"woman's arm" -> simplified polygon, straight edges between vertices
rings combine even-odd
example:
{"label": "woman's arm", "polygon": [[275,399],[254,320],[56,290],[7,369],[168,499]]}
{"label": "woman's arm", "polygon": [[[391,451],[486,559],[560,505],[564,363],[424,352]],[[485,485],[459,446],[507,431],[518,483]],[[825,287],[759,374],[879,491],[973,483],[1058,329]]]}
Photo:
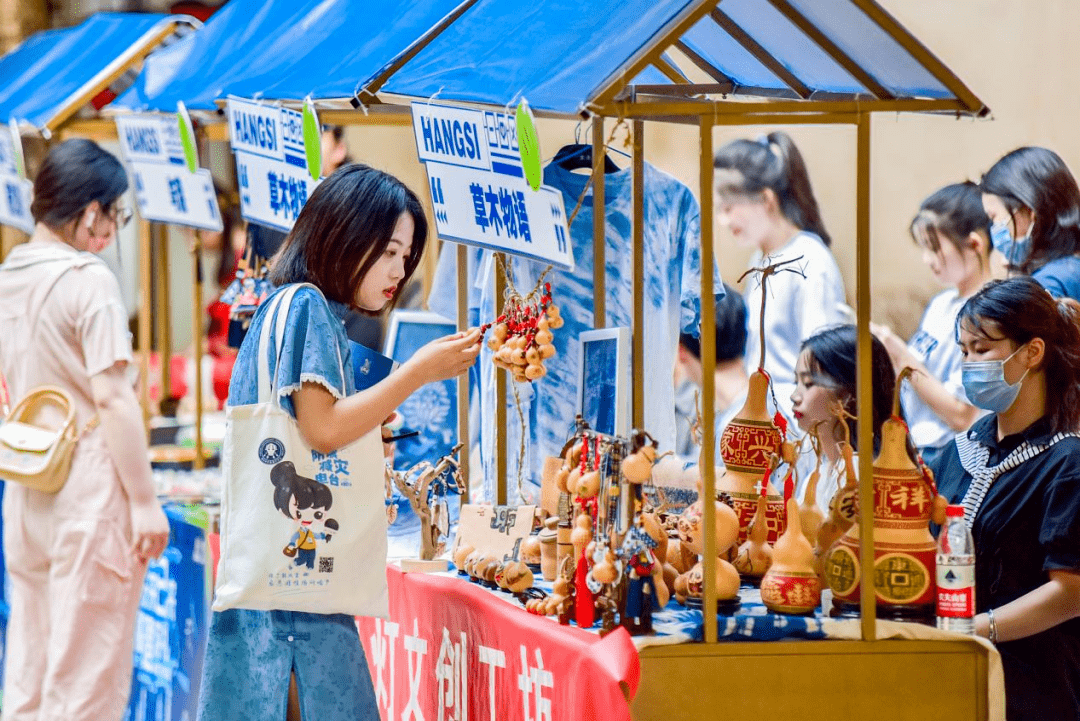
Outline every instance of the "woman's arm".
{"label": "woman's arm", "polygon": [[321,384],[306,382],[293,394],[297,423],[304,438],[315,451],[326,454],[334,451],[362,437],[382,423],[398,406],[422,385],[455,377],[464,373],[472,366],[479,352],[479,330],[474,329],[466,333],[447,336],[427,344],[390,376],[370,388],[342,399],[337,399]]}
{"label": "woman's arm", "polygon": [[915,372],[908,378],[913,389],[921,400],[943,421],[955,432],[966,431],[979,418],[980,410],[953,395],[940,380],[930,373],[923,362],[914,356],[903,341],[887,327],[872,324],[871,329],[887,350],[896,372],[911,367]]}
{"label": "woman's arm", "polygon": [[[1080,615],[1080,571],[1050,570],[1049,581],[1014,601],[994,609],[995,622],[998,642],[1016,640],[1042,632]],[[986,612],[975,616],[975,630],[977,635],[989,638],[989,617]]]}
{"label": "woman's arm", "polygon": [[157,500],[147,453],[146,433],[142,419],[142,409],[125,373],[126,362],[119,362],[90,378],[91,389],[105,442],[121,483],[129,499],[134,551],[141,561],[160,556],[168,543],[169,529],[167,518]]}

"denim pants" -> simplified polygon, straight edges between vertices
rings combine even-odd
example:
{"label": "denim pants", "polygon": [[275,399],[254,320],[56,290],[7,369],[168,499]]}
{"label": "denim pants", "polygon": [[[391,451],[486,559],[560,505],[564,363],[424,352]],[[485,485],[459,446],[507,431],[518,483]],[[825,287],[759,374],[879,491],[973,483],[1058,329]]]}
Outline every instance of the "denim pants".
{"label": "denim pants", "polygon": [[282,611],[259,611],[231,609],[213,614],[204,668],[198,719],[202,721],[285,721],[290,671],[296,672],[302,718],[323,721],[353,721],[380,718],[374,688],[354,619],[346,615],[329,615]]}

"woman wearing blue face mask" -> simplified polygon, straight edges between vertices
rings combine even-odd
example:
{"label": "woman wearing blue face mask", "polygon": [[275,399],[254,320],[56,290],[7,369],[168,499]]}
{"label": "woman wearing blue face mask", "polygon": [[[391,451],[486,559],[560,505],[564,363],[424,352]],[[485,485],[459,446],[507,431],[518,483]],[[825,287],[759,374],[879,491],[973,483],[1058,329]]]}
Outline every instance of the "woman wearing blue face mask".
{"label": "woman wearing blue face mask", "polygon": [[1077,719],[1080,715],[1080,547],[1080,325],[1080,305],[1069,299],[1054,300],[1032,277],[1019,277],[989,283],[964,304],[957,318],[957,337],[963,358],[962,377],[967,398],[975,405],[991,412],[955,438],[933,465],[939,488],[952,504],[962,504],[976,546],[976,633],[996,643],[1004,664],[1008,721],[1023,719]]}
{"label": "woman wearing blue face mask", "polygon": [[1002,254],[1010,272],[1030,275],[1040,282],[1054,297],[1080,298],[1080,188],[1063,160],[1053,151],[1038,147],[1021,147],[1005,155],[985,174],[980,185],[984,208],[992,221],[991,238],[994,249]]}

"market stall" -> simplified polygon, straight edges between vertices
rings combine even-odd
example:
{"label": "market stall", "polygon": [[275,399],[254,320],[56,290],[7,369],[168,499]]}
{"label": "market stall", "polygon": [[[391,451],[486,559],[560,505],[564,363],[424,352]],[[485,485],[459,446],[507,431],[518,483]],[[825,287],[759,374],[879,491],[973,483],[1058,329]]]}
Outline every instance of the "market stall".
{"label": "market stall", "polygon": [[[859,340],[859,446],[871,447],[869,325],[870,113],[877,111],[938,113],[958,117],[987,115],[987,109],[945,66],[872,0],[836,0],[826,3],[754,0],[652,3],[647,10],[610,3],[583,9],[570,2],[549,2],[515,14],[505,1],[478,2],[433,43],[372,92],[359,91],[358,100],[366,109],[379,102],[437,101],[502,108],[526,98],[538,116],[593,119],[593,192],[598,202],[604,191],[604,117],[631,121],[633,129],[634,368],[642,368],[644,356],[643,251],[643,129],[645,119],[694,124],[700,126],[701,318],[705,398],[712,398],[713,328],[712,128],[717,125],[848,124],[856,130],[858,280],[856,294]],[[943,701],[960,717],[982,718],[1003,712],[985,675],[997,652],[977,639],[886,641],[885,623],[876,623],[875,592],[862,585],[859,642],[819,641],[766,644],[717,642],[718,615],[704,613],[704,644],[641,651],[642,681],[632,707],[636,718],[667,717],[680,702],[694,697],[699,707],[793,713],[808,706],[842,708],[858,717],[886,707],[899,717],[941,716]],[[604,214],[596,214],[595,308],[600,319],[604,300]],[[861,517],[861,576],[874,577],[874,518],[868,513]],[[498,501],[507,500],[505,416],[498,410]],[[715,517],[704,513],[704,578],[713,577]],[[634,373],[633,426],[642,427],[648,378]],[[866,498],[874,493],[873,459],[866,453],[860,458],[859,493]],[[666,82],[643,84],[630,81],[650,63],[668,71]],[[704,457],[711,457],[714,446],[713,409],[704,405]],[[768,695],[753,683],[718,684],[715,678],[772,677]],[[703,475],[703,493],[712,497],[716,488],[715,470],[707,463]],[[669,66],[660,53],[676,50],[685,73]],[[704,608],[716,608],[716,593],[705,583]],[[464,262],[459,262],[459,299],[465,292]],[[839,665],[841,682],[823,683]],[[476,64],[476,54],[501,61]],[[889,698],[890,682],[905,690]],[[598,38],[603,38],[603,54],[592,51]],[[503,385],[495,408],[505,408]]]}

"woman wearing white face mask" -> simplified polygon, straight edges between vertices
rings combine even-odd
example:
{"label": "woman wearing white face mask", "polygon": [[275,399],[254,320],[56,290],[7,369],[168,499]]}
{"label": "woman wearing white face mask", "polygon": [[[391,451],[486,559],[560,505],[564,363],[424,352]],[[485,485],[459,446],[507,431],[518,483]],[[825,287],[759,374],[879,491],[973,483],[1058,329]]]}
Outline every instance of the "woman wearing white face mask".
{"label": "woman wearing white face mask", "polygon": [[15,403],[42,385],[60,386],[71,395],[80,436],[66,483],[57,493],[47,493],[14,483],[6,484],[3,502],[3,544],[9,579],[10,614],[4,672],[3,721],[50,719],[119,721],[124,713],[131,680],[135,618],[148,560],[161,554],[168,540],[168,522],[156,498],[147,453],[141,408],[124,369],[133,360],[127,317],[116,278],[93,253],[103,250],[130,216],[119,203],[128,181],[119,160],[88,140],[70,140],[51,148],[35,179],[32,212],[37,224],[30,242],[15,247],[0,267],[0,369]]}
{"label": "woman wearing white face mask", "polygon": [[957,436],[933,464],[940,492],[953,504],[962,504],[976,546],[976,633],[997,644],[1004,664],[1008,719],[1077,719],[1080,711],[1080,549],[1080,377],[1080,305],[1069,299],[1055,300],[1031,277],[991,282],[966,302],[957,318],[957,333],[963,359],[963,384],[969,401],[991,413]]}
{"label": "woman wearing white face mask", "polygon": [[1005,155],[986,173],[980,184],[984,208],[992,223],[991,238],[994,250],[1000,252],[1010,272],[1033,276],[1055,297],[1080,298],[1080,189],[1064,161],[1053,151],[1038,147],[1021,147]]}

